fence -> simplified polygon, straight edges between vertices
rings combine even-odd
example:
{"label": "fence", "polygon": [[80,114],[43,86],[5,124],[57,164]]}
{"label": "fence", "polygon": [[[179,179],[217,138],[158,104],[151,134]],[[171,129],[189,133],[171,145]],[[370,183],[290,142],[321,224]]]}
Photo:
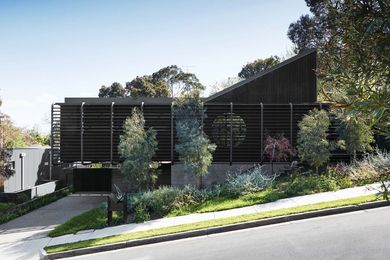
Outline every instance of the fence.
{"label": "fence", "polygon": [[[154,159],[158,161],[178,162],[178,157],[174,149],[176,141],[175,121],[171,105],[144,104],[143,101],[140,105],[114,104],[89,104],[84,102],[79,105],[62,103],[54,104],[52,110],[53,164],[79,162],[83,163],[106,162],[114,165],[121,161],[117,149],[120,137],[123,132],[123,124],[126,118],[130,116],[133,107],[137,107],[142,110],[144,114],[146,127],[152,127],[157,130],[158,150]],[[206,116],[203,120],[204,130],[212,142],[217,144],[217,148],[213,155],[213,161],[226,163],[249,162],[260,162],[264,161],[263,150],[267,135],[275,136],[282,133],[295,147],[298,129],[297,124],[308,111],[314,108],[328,108],[328,105],[316,103],[310,104],[259,104],[207,103],[204,106]],[[335,129],[330,127],[333,137]]]}

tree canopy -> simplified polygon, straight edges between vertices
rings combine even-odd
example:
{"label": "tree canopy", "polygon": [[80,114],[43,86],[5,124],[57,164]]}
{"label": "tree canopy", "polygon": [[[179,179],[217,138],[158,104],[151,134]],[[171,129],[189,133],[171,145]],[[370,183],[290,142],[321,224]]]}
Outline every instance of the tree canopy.
{"label": "tree canopy", "polygon": [[373,119],[375,129],[380,133],[390,138],[390,20],[390,2],[386,0],[363,0],[359,1],[353,0],[306,0],[312,14],[302,17],[296,22],[290,25],[288,35],[296,47],[296,52],[308,47],[317,47],[319,54],[319,67],[317,73],[321,83],[319,88],[321,97],[324,101],[330,102],[343,109],[348,116],[358,116],[369,117]]}
{"label": "tree canopy", "polygon": [[122,85],[120,83],[116,82],[113,82],[111,86],[107,87],[103,85],[100,89],[99,92],[98,96],[102,98],[111,97],[124,97],[126,96],[126,92]]}
{"label": "tree canopy", "polygon": [[204,90],[205,88],[200,82],[195,74],[184,72],[181,68],[176,65],[172,65],[163,68],[150,75],[138,76],[132,80],[126,83],[125,88],[123,88],[121,84],[114,82],[110,87],[102,86],[99,91],[99,97],[177,97],[182,94],[195,90]]}
{"label": "tree canopy", "polygon": [[279,63],[280,63],[280,59],[279,57],[275,55],[276,56],[271,56],[267,58],[263,59],[258,59],[245,65],[242,69],[238,74],[239,77],[245,79],[249,78],[260,72],[270,68]]}

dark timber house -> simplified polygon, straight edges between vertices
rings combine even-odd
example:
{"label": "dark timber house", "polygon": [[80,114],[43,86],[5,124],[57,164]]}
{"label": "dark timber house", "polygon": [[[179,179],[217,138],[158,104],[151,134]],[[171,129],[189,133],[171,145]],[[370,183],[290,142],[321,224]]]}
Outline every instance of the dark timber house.
{"label": "dark timber house", "polygon": [[[317,55],[315,50],[308,50],[250,78],[240,82],[209,97],[204,100],[207,117],[204,120],[204,130],[211,140],[218,145],[213,157],[213,164],[205,178],[205,184],[220,182],[227,171],[239,168],[247,168],[264,161],[263,151],[266,135],[283,134],[296,146],[297,124],[306,113],[315,107],[320,108],[327,105],[317,103],[316,75]],[[172,100],[168,98],[65,98],[65,102],[52,105],[52,159],[54,164],[73,164],[83,165],[93,163],[103,163],[109,167],[102,169],[97,169],[74,167],[72,178],[76,190],[87,191],[110,191],[114,184],[120,185],[122,181],[118,168],[121,160],[118,154],[119,137],[122,133],[124,120],[130,115],[133,107],[137,106],[143,111],[147,127],[153,126],[157,131],[158,151],[154,159],[161,163],[163,172],[159,182],[165,185],[181,185],[194,183],[194,177],[185,172],[175,152],[175,126],[172,111]]]}

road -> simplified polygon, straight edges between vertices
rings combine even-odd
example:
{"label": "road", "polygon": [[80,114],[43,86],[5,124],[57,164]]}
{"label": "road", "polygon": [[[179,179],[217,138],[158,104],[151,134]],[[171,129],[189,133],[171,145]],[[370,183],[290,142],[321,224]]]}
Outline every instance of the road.
{"label": "road", "polygon": [[269,226],[243,230],[207,236],[180,240],[130,248],[76,257],[71,259],[91,259],[95,260],[104,259],[137,259],[141,260],[158,259],[289,259],[390,259],[390,207],[382,208],[304,220]]}

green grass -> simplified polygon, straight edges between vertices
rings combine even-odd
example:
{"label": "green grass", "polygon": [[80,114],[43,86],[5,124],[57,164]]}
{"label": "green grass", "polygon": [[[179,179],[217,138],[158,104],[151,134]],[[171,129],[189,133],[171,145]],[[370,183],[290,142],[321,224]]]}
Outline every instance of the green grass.
{"label": "green grass", "polygon": [[6,203],[0,202],[0,212],[3,211],[4,211],[15,206],[15,204],[13,203]]}
{"label": "green grass", "polygon": [[170,234],[201,229],[226,225],[262,219],[274,217],[294,214],[330,208],[333,208],[350,205],[355,205],[378,200],[377,195],[367,195],[369,196],[364,196],[327,202],[318,203],[314,204],[264,212],[219,219],[175,226],[150,230],[117,235],[83,241],[59,245],[47,247],[44,249],[49,253],[53,253],[77,249],[95,246],[115,243],[157,236]]}
{"label": "green grass", "polygon": [[249,206],[257,204],[261,204],[271,202],[286,197],[283,193],[270,188],[265,190],[251,194],[241,196],[237,198],[219,197],[212,198],[202,204],[190,206],[175,210],[169,213],[166,217],[185,215],[195,213],[200,213],[220,211],[224,210]]}
{"label": "green grass", "polygon": [[[90,229],[99,229],[103,228],[107,226],[107,209],[104,207],[98,207],[74,217],[66,222],[58,226],[47,234],[51,237],[55,237],[60,236],[67,234],[73,234],[78,232],[78,231]],[[117,212],[113,212],[113,222],[119,222],[121,219],[121,214]]]}

